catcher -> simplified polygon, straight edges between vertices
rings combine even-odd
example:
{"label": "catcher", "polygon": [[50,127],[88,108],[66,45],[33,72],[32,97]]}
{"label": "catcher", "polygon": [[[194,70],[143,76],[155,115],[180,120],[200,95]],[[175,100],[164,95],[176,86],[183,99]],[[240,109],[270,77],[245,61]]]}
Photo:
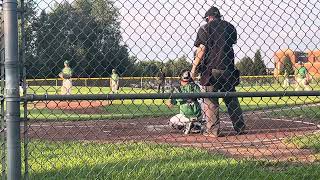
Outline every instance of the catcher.
{"label": "catcher", "polygon": [[[169,124],[172,128],[185,131],[184,132],[184,134],[188,134],[191,132],[196,133],[200,133],[202,129],[202,124],[201,126],[200,120],[202,116],[202,113],[200,104],[197,99],[169,99],[166,104],[170,108],[172,108],[174,104],[175,105],[179,105],[180,113],[174,116],[170,119]],[[181,72],[180,79],[180,86],[174,90],[178,93],[197,93],[201,92],[200,87],[196,84],[194,82],[191,76],[191,75],[190,71],[185,70]]]}
{"label": "catcher", "polygon": [[61,73],[59,73],[59,77],[63,79],[63,81],[61,89],[61,94],[64,95],[69,95],[71,94],[72,82],[71,78],[72,76],[72,71],[70,67],[69,66],[69,61],[66,60],[64,63],[64,67]]}

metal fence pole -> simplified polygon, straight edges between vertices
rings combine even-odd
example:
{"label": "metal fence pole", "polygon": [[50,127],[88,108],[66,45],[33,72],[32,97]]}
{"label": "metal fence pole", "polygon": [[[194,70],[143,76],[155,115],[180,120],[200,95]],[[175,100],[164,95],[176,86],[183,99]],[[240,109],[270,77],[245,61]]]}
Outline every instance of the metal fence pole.
{"label": "metal fence pole", "polygon": [[20,112],[19,81],[18,51],[18,34],[17,11],[17,0],[4,0],[3,5],[4,18],[5,52],[5,82],[6,88],[5,92],[6,102],[6,110],[7,144],[7,149],[8,171],[7,176],[9,180],[16,180],[21,178],[21,155],[20,132]]}

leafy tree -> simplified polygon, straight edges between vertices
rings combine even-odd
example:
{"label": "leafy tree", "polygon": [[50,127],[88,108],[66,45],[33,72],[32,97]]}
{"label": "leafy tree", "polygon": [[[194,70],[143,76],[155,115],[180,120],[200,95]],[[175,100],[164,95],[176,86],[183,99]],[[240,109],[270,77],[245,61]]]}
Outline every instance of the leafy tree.
{"label": "leafy tree", "polygon": [[132,73],[133,76],[153,76],[157,75],[160,70],[161,67],[168,77],[173,76],[179,76],[180,72],[185,69],[187,69],[191,70],[191,62],[188,61],[186,56],[185,55],[176,59],[170,60],[164,63],[160,61],[139,61],[136,59],[132,62],[135,62],[134,69]]}
{"label": "leafy tree", "polygon": [[165,66],[164,70],[167,72],[167,76],[179,76],[182,70],[186,69],[191,70],[192,66],[191,62],[188,61],[186,55],[183,55],[183,56],[173,60],[168,60],[170,61],[166,62],[164,66]]}
{"label": "leafy tree", "polygon": [[284,61],[283,59],[283,64],[280,69],[280,74],[283,75],[284,75],[284,74],[286,70],[289,75],[293,75],[294,74],[294,70],[293,65],[289,56],[285,56]]}
{"label": "leafy tree", "polygon": [[135,70],[132,74],[135,76],[151,76],[156,76],[159,71],[160,67],[160,62],[158,61],[140,61],[135,64]]}
{"label": "leafy tree", "polygon": [[235,65],[238,69],[240,71],[241,75],[246,76],[254,75],[255,72],[254,71],[253,65],[254,63],[251,58],[246,56],[247,57],[242,58],[240,61],[235,64]]}
{"label": "leafy tree", "polygon": [[[34,29],[32,25],[37,19],[37,15],[36,6],[37,6],[36,2],[31,0],[28,0],[24,2],[24,6],[22,7],[21,4],[22,6],[21,1],[18,1],[18,8],[22,9],[23,8],[24,14],[23,12],[24,18],[24,24],[22,24],[22,17],[19,13],[18,18],[18,25],[19,31],[18,30],[19,40],[20,55],[22,55],[22,52],[24,52],[24,58],[26,61],[25,65],[27,66],[26,70],[27,74],[31,74],[32,71],[37,73],[37,69],[31,68],[30,64],[35,62],[34,61],[34,52],[35,42]],[[22,72],[23,64],[21,64],[20,71],[21,74]],[[22,25],[24,29],[24,33],[22,33]],[[22,59],[19,60],[22,61]]]}
{"label": "leafy tree", "polygon": [[257,50],[254,56],[253,67],[253,75],[266,75],[267,71],[266,73],[266,66],[263,61],[261,57],[261,53],[260,50]]}
{"label": "leafy tree", "polygon": [[110,76],[112,69],[116,69],[121,74],[130,74],[133,66],[133,61],[129,57],[127,46],[122,43],[122,39],[120,31],[120,24],[118,20],[119,14],[112,1],[98,0],[79,0],[72,4],[65,2],[60,4],[56,4],[52,11],[48,12],[42,11],[37,19],[31,23],[33,30],[33,46],[29,46],[33,59],[28,68],[33,77],[56,77],[63,67],[63,61],[69,60],[76,76],[81,77],[105,77]]}

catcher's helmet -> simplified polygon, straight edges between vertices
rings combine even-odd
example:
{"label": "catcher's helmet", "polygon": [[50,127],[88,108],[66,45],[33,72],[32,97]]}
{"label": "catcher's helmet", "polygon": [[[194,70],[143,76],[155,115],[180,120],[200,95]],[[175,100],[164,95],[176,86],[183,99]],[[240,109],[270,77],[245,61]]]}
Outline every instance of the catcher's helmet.
{"label": "catcher's helmet", "polygon": [[188,70],[182,70],[180,74],[180,80],[182,81],[189,82],[193,81],[191,76],[191,72]]}

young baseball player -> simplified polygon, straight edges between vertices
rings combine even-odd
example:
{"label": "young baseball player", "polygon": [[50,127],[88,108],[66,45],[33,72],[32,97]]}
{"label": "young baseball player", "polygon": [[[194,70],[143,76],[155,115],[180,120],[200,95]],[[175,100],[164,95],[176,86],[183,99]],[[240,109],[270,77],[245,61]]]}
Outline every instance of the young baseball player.
{"label": "young baseball player", "polygon": [[115,69],[112,69],[112,74],[110,80],[110,85],[112,94],[113,93],[118,93],[119,87],[119,79],[120,79],[118,74],[117,73]]}
{"label": "young baseball player", "polygon": [[71,94],[72,84],[72,79],[71,81],[72,75],[72,70],[69,65],[69,61],[66,60],[64,63],[64,67],[62,71],[59,75],[59,77],[63,79],[63,83],[61,89],[61,94],[64,95],[69,95]]}
{"label": "young baseball player", "polygon": [[[170,119],[169,124],[172,127],[176,129],[182,130],[183,129],[185,134],[189,134],[190,132],[194,130],[194,132],[200,132],[201,130],[201,126],[198,122],[200,121],[202,115],[201,108],[200,104],[197,99],[171,99],[167,101],[168,108],[169,107],[173,107],[173,105],[179,105],[180,113],[174,116]],[[198,93],[200,92],[200,88],[197,84],[196,85],[192,79],[190,71],[185,70],[181,72],[180,81],[180,86],[174,90],[178,93]]]}

